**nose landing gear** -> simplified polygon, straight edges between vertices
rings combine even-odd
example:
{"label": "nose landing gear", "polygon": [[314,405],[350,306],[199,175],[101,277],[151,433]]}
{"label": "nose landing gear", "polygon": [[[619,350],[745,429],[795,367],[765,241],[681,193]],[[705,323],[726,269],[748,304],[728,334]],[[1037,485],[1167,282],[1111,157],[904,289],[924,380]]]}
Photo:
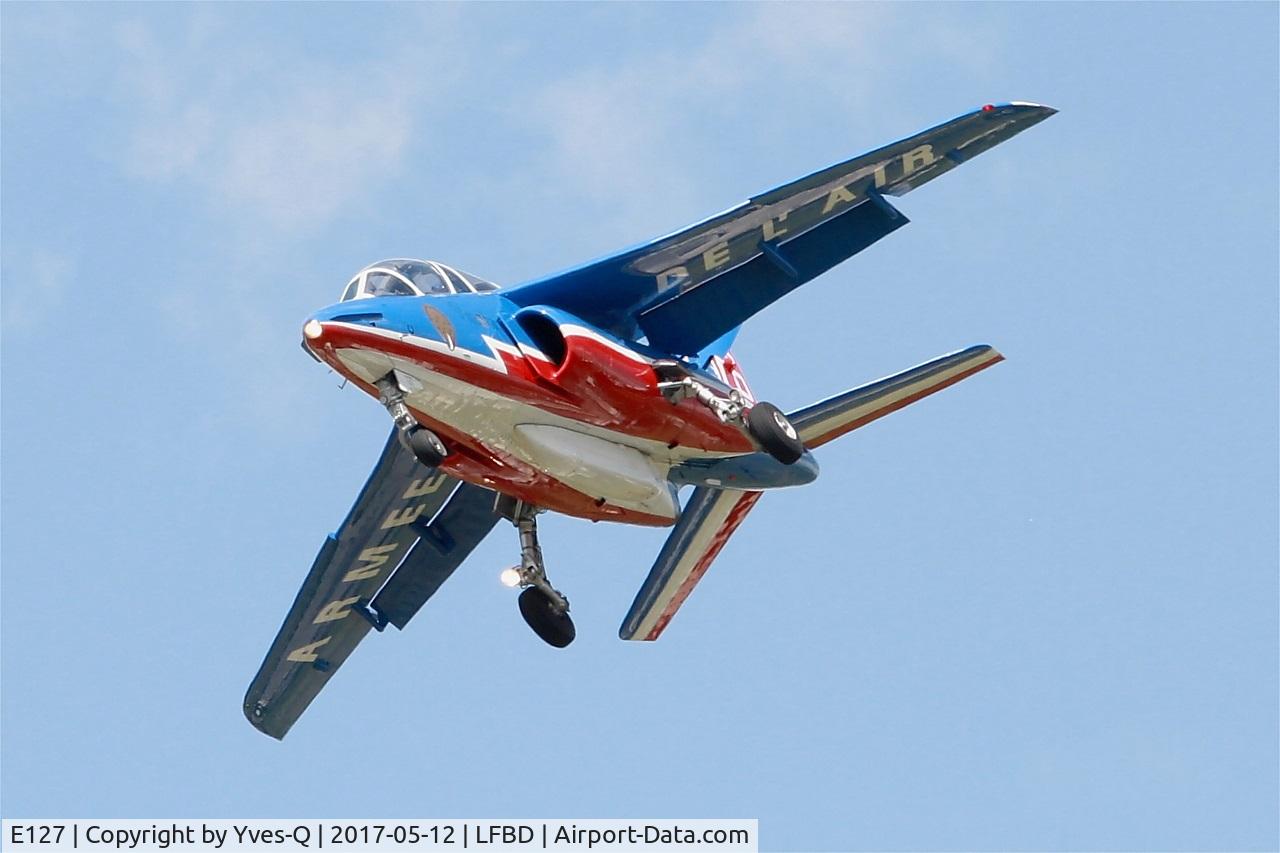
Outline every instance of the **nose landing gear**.
{"label": "nose landing gear", "polygon": [[376,382],[379,393],[379,399],[392,417],[398,429],[401,443],[407,449],[425,466],[432,468],[438,467],[448,454],[448,448],[436,434],[418,424],[405,403],[405,392],[397,375],[394,371]]}
{"label": "nose landing gear", "polygon": [[728,397],[722,397],[706,384],[695,378],[678,362],[666,361],[654,364],[658,379],[658,388],[665,398],[673,404],[692,397],[712,411],[722,423],[733,423],[743,427],[763,450],[784,464],[792,464],[802,457],[806,449],[794,427],[778,407],[766,402],[759,402],[749,408],[738,390],[730,389]]}
{"label": "nose landing gear", "polygon": [[522,617],[534,632],[549,645],[559,648],[567,647],[576,637],[576,630],[569,612],[568,599],[548,582],[537,536],[536,516],[541,510],[521,501],[515,501],[509,508],[509,516],[519,531],[521,550],[521,564],[502,572],[501,579],[505,585],[523,587],[518,603]]}

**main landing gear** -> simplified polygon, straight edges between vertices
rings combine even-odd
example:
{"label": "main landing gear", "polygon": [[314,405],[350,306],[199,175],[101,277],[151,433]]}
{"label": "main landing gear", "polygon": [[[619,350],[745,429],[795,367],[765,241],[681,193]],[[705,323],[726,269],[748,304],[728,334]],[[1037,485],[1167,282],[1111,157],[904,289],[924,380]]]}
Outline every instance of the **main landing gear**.
{"label": "main landing gear", "polygon": [[739,390],[730,389],[728,397],[722,397],[706,384],[689,374],[683,365],[674,361],[663,361],[654,364],[659,379],[658,387],[664,397],[674,404],[692,396],[711,410],[722,423],[734,423],[743,427],[765,452],[784,464],[792,464],[802,457],[806,449],[794,427],[777,407],[767,402],[760,402],[748,408]]}
{"label": "main landing gear", "polygon": [[379,399],[391,415],[398,429],[401,443],[407,449],[424,465],[431,468],[438,467],[448,454],[448,449],[442,441],[434,432],[421,426],[410,412],[405,402],[404,391],[394,372],[375,382],[379,392]]}
{"label": "main landing gear", "polygon": [[780,410],[772,404],[765,402],[759,402],[747,411],[745,421],[748,432],[761,446],[767,453],[785,464],[792,464],[803,456],[805,448],[794,427]]}
{"label": "main landing gear", "polygon": [[502,571],[500,578],[506,586],[524,588],[519,597],[519,609],[525,621],[540,638],[554,647],[561,648],[568,646],[576,637],[576,629],[568,612],[569,604],[567,598],[549,584],[537,536],[536,516],[542,510],[523,502],[508,499],[500,502],[500,510],[507,514],[519,532],[521,551],[521,565]]}

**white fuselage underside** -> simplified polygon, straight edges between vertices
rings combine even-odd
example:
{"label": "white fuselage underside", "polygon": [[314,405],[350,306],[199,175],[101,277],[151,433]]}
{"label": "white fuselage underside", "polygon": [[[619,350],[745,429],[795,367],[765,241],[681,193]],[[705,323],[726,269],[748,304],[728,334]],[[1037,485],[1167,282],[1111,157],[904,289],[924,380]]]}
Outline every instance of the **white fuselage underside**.
{"label": "white fuselage underside", "polygon": [[631,436],[547,412],[537,407],[442,374],[413,361],[366,349],[339,349],[336,354],[353,372],[371,384],[394,370],[400,373],[408,404],[453,429],[470,436],[499,454],[514,457],[581,493],[627,509],[673,519],[679,514],[676,490],[667,480],[669,467],[694,456],[726,455],[688,448],[670,448],[663,442]]}

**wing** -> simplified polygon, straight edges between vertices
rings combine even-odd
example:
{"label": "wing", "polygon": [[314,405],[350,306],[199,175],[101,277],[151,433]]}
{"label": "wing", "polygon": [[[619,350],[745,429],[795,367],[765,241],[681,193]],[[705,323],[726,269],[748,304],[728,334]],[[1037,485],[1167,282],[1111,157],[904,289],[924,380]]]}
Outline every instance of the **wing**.
{"label": "wing", "polygon": [[326,539],[244,700],[244,714],[256,728],[277,739],[284,735],[372,627],[380,630],[388,623],[401,628],[496,524],[492,492],[425,469],[402,447],[393,431],[370,477],[340,529]]}
{"label": "wing", "polygon": [[853,430],[960,381],[1003,360],[1003,356],[990,345],[977,345],[930,361],[892,376],[864,385],[786,415],[808,448],[814,449]]}
{"label": "wing", "polygon": [[884,198],[904,194],[1054,114],[1053,108],[1033,104],[1015,103],[986,107],[760,195],[728,211],[663,238],[506,291],[506,297],[523,306],[540,304],[560,308],[627,339],[646,338],[651,345],[673,353],[693,355],[774,301],[905,224],[909,221]]}

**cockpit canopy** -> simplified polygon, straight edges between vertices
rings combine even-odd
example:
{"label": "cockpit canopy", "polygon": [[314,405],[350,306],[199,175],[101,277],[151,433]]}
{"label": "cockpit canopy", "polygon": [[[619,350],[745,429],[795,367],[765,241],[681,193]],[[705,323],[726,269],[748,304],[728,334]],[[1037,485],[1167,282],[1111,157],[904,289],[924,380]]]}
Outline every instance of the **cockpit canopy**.
{"label": "cockpit canopy", "polygon": [[410,259],[393,259],[376,262],[359,271],[348,284],[341,297],[341,302],[364,298],[400,295],[410,296],[447,295],[457,293],[490,292],[499,289],[497,285],[478,277],[435,262]]}

